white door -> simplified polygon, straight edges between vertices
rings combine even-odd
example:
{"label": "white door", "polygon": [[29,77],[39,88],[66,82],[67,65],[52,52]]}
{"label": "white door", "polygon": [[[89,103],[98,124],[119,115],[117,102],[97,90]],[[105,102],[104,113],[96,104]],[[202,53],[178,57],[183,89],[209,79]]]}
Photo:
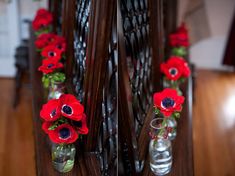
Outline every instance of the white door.
{"label": "white door", "polygon": [[16,47],[20,44],[19,21],[18,4],[18,0],[0,0],[0,77],[10,77],[14,76],[15,72],[14,60],[14,56]]}

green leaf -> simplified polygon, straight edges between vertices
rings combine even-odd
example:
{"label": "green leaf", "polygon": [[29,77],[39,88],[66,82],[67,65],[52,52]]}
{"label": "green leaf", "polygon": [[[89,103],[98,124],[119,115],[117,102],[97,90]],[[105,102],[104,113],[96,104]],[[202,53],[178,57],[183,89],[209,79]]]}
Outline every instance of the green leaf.
{"label": "green leaf", "polygon": [[63,83],[64,82],[66,78],[64,73],[58,72],[51,74],[51,79],[52,83],[59,82]]}
{"label": "green leaf", "polygon": [[158,108],[154,107],[154,112],[156,115],[160,114],[160,110]]}
{"label": "green leaf", "polygon": [[180,113],[178,112],[174,112],[176,113],[173,113],[174,118],[180,118]]}
{"label": "green leaf", "polygon": [[50,83],[50,80],[49,75],[45,74],[44,74],[42,78],[43,87],[46,88],[48,88]]}
{"label": "green leaf", "polygon": [[53,130],[57,128],[58,125],[56,123],[54,124],[47,129],[52,130]]}
{"label": "green leaf", "polygon": [[176,47],[172,49],[172,54],[176,56],[185,57],[187,55],[187,51],[185,47]]}

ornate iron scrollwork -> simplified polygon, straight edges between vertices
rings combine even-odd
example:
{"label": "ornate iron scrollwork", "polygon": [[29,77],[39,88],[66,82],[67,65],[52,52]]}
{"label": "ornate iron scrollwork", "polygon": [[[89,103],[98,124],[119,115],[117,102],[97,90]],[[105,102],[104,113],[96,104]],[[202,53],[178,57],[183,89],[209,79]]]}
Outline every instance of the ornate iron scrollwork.
{"label": "ornate iron scrollwork", "polygon": [[106,66],[105,79],[105,83],[103,89],[102,112],[102,117],[103,119],[100,130],[98,142],[99,142],[98,147],[98,155],[97,155],[101,165],[101,169],[102,175],[109,176],[116,175],[117,163],[117,106],[117,63],[118,62],[117,43],[116,20],[113,20],[113,24],[111,38],[109,45],[109,56],[108,61]]}
{"label": "ornate iron scrollwork", "polygon": [[129,78],[132,91],[133,107],[134,118],[135,124],[135,131],[138,138],[146,116],[151,103],[152,103],[152,96],[153,88],[151,83],[151,73],[152,55],[150,47],[149,34],[149,12],[147,0],[121,0],[121,11],[123,26],[124,36],[126,48],[127,62],[128,66]]}
{"label": "ornate iron scrollwork", "polygon": [[86,53],[87,43],[89,24],[89,20],[90,4],[90,0],[77,0],[77,8],[75,16],[76,16],[76,26],[74,32],[74,54],[75,58],[73,70],[73,83],[77,97],[81,102],[83,102],[84,96],[83,86],[85,74],[86,66]]}

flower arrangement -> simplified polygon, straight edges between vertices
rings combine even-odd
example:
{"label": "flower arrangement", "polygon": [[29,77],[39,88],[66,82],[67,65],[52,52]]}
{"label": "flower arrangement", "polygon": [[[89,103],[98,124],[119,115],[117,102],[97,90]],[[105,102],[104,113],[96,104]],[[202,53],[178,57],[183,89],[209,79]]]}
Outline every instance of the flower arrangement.
{"label": "flower arrangement", "polygon": [[64,83],[66,78],[63,70],[64,66],[66,47],[66,42],[65,38],[56,34],[51,32],[52,28],[53,17],[51,13],[45,9],[39,9],[36,14],[35,18],[32,23],[32,27],[37,37],[35,41],[36,50],[39,52],[43,63],[38,67],[38,71],[43,72],[42,81],[44,88],[49,88],[48,101],[41,107],[40,116],[43,121],[42,125],[42,129],[48,136],[52,143],[52,160],[55,169],[60,172],[69,172],[73,167],[76,148],[73,143],[83,135],[88,134],[87,122],[87,118],[84,112],[84,107],[74,95],[70,94],[65,94],[64,91],[65,85],[59,85]]}
{"label": "flower arrangement", "polygon": [[83,135],[88,133],[88,129],[86,123],[86,116],[84,113],[84,108],[78,100],[73,95],[69,94],[62,94],[59,99],[54,99],[50,100],[45,104],[43,106],[40,112],[40,116],[44,121],[42,128],[46,134],[48,134],[49,137],[52,142],[60,144],[68,144],[73,143],[77,140],[79,135]]}
{"label": "flower arrangement", "polygon": [[162,113],[165,118],[166,118],[172,115],[175,117],[179,117],[179,112],[181,112],[182,108],[182,104],[184,103],[184,99],[186,99],[182,96],[178,95],[177,91],[173,89],[167,88],[162,91],[163,92],[158,92],[154,94],[153,98],[154,104],[155,113],[157,114]]}
{"label": "flower arrangement", "polygon": [[[55,34],[51,32],[52,28],[51,26],[53,21],[53,17],[51,13],[45,9],[39,9],[37,12],[35,17],[32,23],[32,26],[34,30],[37,37],[35,41],[36,50],[40,53],[42,60],[43,58],[42,65],[37,69],[43,73],[42,81],[44,88],[48,88],[51,84],[51,87],[55,87],[55,83],[59,83],[63,84],[65,81],[65,76],[62,70],[64,66],[63,65],[63,61],[65,60],[66,42],[65,38],[61,36]],[[49,92],[49,99],[52,98],[58,98],[60,94],[53,93],[53,95],[52,96]],[[52,90],[55,91],[55,88]]]}
{"label": "flower arrangement", "polygon": [[164,79],[165,87],[169,87],[173,88],[177,90],[179,94],[182,94],[179,88],[180,84],[184,82],[186,78],[187,78],[190,76],[191,72],[187,62],[181,57],[177,56],[171,56],[165,63],[161,63],[160,68],[161,71],[164,75]]}
{"label": "flower arrangement", "polygon": [[190,44],[189,43],[188,31],[185,25],[185,23],[182,23],[180,27],[176,30],[176,32],[169,35],[169,43],[172,48],[172,55],[184,57],[187,55],[187,48]]}
{"label": "flower arrangement", "polygon": [[51,29],[51,25],[53,21],[53,17],[51,13],[45,9],[42,8],[38,10],[32,23],[33,30],[34,30],[36,35],[40,35],[42,33],[48,33]]}

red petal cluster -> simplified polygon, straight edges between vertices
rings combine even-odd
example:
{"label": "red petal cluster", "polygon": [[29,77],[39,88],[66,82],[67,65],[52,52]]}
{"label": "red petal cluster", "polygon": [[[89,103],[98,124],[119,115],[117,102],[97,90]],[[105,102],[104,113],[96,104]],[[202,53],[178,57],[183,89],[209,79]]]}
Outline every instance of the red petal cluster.
{"label": "red petal cluster", "polygon": [[47,46],[42,50],[41,55],[45,58],[52,59],[56,59],[58,62],[61,58],[62,51],[59,49],[54,45],[49,45]]}
{"label": "red petal cluster", "polygon": [[39,9],[37,12],[35,17],[32,23],[32,26],[35,31],[39,31],[38,30],[48,27],[51,23],[52,25],[53,19],[53,17],[51,13],[45,9]]}
{"label": "red petal cluster", "polygon": [[45,59],[42,61],[42,65],[38,68],[38,70],[46,74],[51,73],[56,69],[63,68],[63,64],[58,61],[57,59],[53,58],[51,59]]}
{"label": "red petal cluster", "polygon": [[[45,104],[43,106],[40,112],[41,119],[45,120],[45,121],[42,126],[43,131],[48,134],[51,140],[56,143],[73,143],[77,138],[79,133],[80,134],[87,134],[88,130],[86,120],[86,116],[84,113],[84,108],[77,99],[73,95],[69,94],[62,94],[59,99],[54,99],[50,100]],[[57,120],[62,116],[72,120],[72,126],[66,123],[63,124],[52,130],[48,129],[53,125],[53,122]]]}
{"label": "red petal cluster", "polygon": [[63,124],[57,127],[57,128],[53,130],[49,130],[48,134],[51,141],[55,143],[62,143],[69,144],[73,143],[77,140],[78,136],[77,132],[75,130],[71,125],[67,124]]}
{"label": "red petal cluster", "polygon": [[166,63],[161,63],[160,68],[162,73],[164,73],[169,80],[173,80],[175,81],[183,77],[185,78],[189,77],[189,76],[191,72],[189,67],[188,66],[187,62],[181,57],[175,56],[171,56],[167,61]]}
{"label": "red petal cluster", "polygon": [[162,91],[163,92],[158,92],[154,94],[153,98],[154,104],[155,107],[159,109],[162,114],[166,117],[168,117],[172,115],[172,113],[176,112],[180,112],[182,108],[182,104],[184,103],[184,99],[186,99],[182,96],[180,96],[178,95],[176,90],[174,89],[167,88]]}
{"label": "red petal cluster", "polygon": [[187,47],[189,46],[189,41],[188,32],[186,28],[184,22],[177,30],[176,32],[169,35],[169,40],[170,46],[174,47],[178,47],[182,46]]}
{"label": "red petal cluster", "polygon": [[36,40],[35,43],[36,48],[38,49],[42,49],[48,45],[52,43],[56,40],[57,36],[55,34],[51,33],[44,33],[40,35],[39,35]]}

